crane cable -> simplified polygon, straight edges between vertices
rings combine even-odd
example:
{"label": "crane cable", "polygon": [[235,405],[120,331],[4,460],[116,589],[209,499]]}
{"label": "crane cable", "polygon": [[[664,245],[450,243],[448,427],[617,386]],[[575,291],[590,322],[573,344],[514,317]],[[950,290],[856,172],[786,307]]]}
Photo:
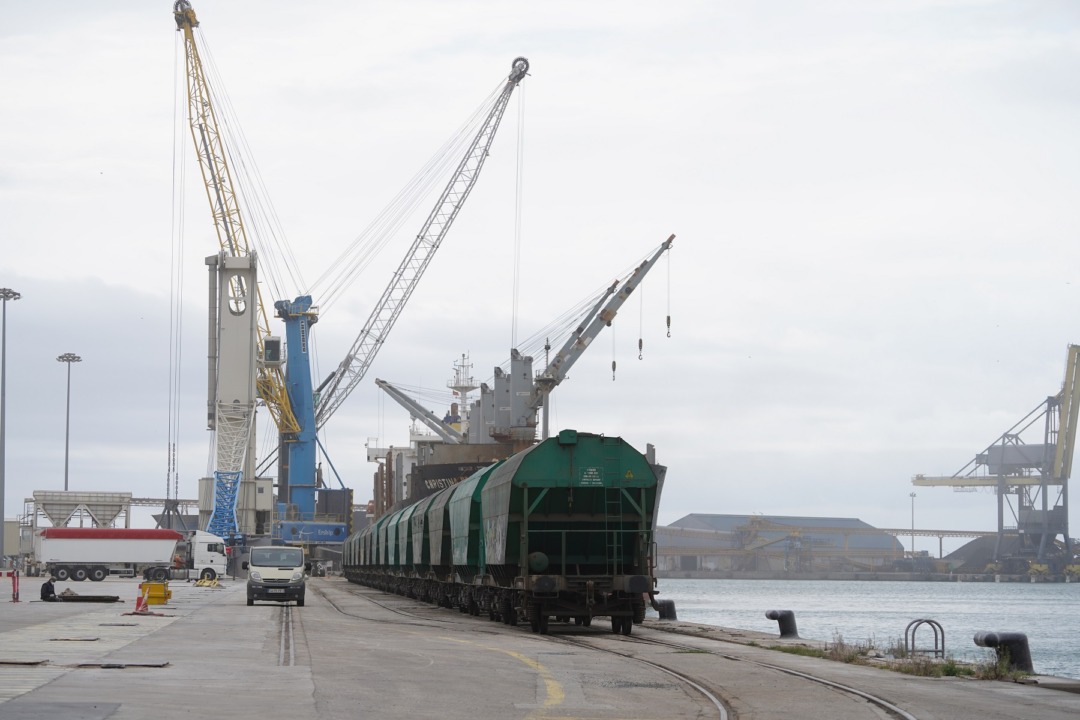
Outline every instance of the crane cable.
{"label": "crane cable", "polygon": [[666,337],[671,338],[671,252],[669,248],[666,259],[667,265],[667,292]]}
{"label": "crane cable", "polygon": [[520,288],[521,247],[522,241],[522,209],[524,189],[524,90],[520,88],[517,96],[518,110],[516,160],[515,195],[514,250],[513,254],[512,289],[511,347],[516,347]]}
{"label": "crane cable", "polygon": [[390,242],[404,223],[411,217],[421,202],[429,198],[434,189],[441,186],[460,160],[461,156],[472,141],[480,124],[486,117],[494,100],[502,91],[505,82],[501,82],[472,113],[466,120],[406,184],[389,203],[349,245],[335,262],[312,284],[307,294],[318,297],[321,312],[325,312],[353,282],[356,278]]}
{"label": "crane cable", "polygon": [[183,177],[177,177],[184,169],[181,155],[178,169],[178,92],[177,88],[179,73],[175,71],[176,56],[174,52],[174,90],[172,180],[172,202],[170,224],[171,233],[170,280],[169,349],[166,468],[165,487],[167,499],[172,497],[172,487],[178,484],[176,462],[178,423],[178,387],[180,370],[182,333],[180,333],[182,300],[183,205],[179,202],[179,189],[184,186]]}
{"label": "crane cable", "polygon": [[644,331],[643,327],[644,323],[644,283],[643,281],[639,290],[639,328],[638,351],[638,359],[643,360],[643,337]]}
{"label": "crane cable", "polygon": [[[606,283],[576,303],[538,331],[521,342],[517,347],[523,355],[537,356],[542,349],[547,337],[557,340],[552,344],[556,346],[563,344],[572,332],[578,327],[585,316],[609,290],[611,283]],[[618,276],[620,286],[628,280],[642,263],[654,254],[650,251],[637,262],[623,270]],[[506,358],[499,366],[504,369],[509,369],[510,358]],[[490,382],[493,376],[486,380]]]}
{"label": "crane cable", "polygon": [[283,298],[291,294],[285,287],[298,288],[304,285],[299,265],[282,228],[252,151],[238,119],[229,93],[219,72],[202,27],[196,29],[200,36],[200,56],[211,89],[215,113],[226,140],[224,144],[228,157],[229,165],[236,174],[235,191],[243,207],[242,216],[256,247],[248,249],[258,252],[260,281],[265,283],[273,298]]}

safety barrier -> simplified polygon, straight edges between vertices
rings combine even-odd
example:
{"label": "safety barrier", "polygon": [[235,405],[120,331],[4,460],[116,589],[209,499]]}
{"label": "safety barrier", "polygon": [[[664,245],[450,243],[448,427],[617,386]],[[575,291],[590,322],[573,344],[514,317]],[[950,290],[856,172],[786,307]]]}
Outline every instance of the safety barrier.
{"label": "safety barrier", "polygon": [[0,577],[4,577],[8,576],[11,578],[12,588],[12,597],[11,602],[16,603],[20,602],[19,597],[19,569],[12,569],[10,570],[0,570]]}
{"label": "safety barrier", "polygon": [[[941,658],[945,658],[945,635],[944,630],[938,621],[923,618],[915,620],[908,624],[905,630],[904,641],[905,653],[909,656],[920,654],[931,655]],[[934,648],[917,648],[915,641],[916,630],[925,625],[932,629],[934,638]]]}

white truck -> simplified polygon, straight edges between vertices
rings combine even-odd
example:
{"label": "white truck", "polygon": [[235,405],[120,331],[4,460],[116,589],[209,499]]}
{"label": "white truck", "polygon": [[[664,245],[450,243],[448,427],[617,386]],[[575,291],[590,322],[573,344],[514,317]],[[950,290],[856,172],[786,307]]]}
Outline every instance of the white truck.
{"label": "white truck", "polygon": [[38,530],[34,537],[34,561],[39,571],[50,573],[56,580],[101,581],[112,575],[132,577],[138,574],[149,580],[166,580],[172,577],[188,577],[193,574],[200,579],[213,579],[226,573],[227,556],[224,539],[202,531],[194,531],[186,536],[178,531],[163,529],[50,527]]}

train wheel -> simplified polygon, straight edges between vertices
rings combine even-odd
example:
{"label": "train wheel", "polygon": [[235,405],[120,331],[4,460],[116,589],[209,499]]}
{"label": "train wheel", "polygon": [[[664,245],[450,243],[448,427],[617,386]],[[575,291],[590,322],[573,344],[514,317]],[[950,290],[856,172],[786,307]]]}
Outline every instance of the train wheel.
{"label": "train wheel", "polygon": [[630,617],[624,617],[622,620],[621,634],[625,636],[631,635],[633,626],[633,619]]}
{"label": "train wheel", "polygon": [[621,629],[621,617],[615,616],[611,616],[611,631],[616,634],[620,633]]}
{"label": "train wheel", "polygon": [[501,618],[503,623],[509,625],[516,624],[516,614],[509,598],[503,598],[501,602]]}
{"label": "train wheel", "polygon": [[528,605],[528,615],[532,632],[536,633],[540,633],[541,615],[541,609],[539,605],[533,604]]}
{"label": "train wheel", "polygon": [[583,624],[583,618],[579,616],[575,616],[574,619],[574,624],[577,626],[582,626]]}
{"label": "train wheel", "polygon": [[590,627],[591,625],[592,618],[589,616],[587,616],[583,618],[583,626],[586,627]]}
{"label": "train wheel", "polygon": [[545,613],[541,613],[539,616],[539,634],[543,635],[547,635],[549,631],[549,616]]}
{"label": "train wheel", "polygon": [[507,598],[507,614],[509,618],[509,626],[517,626],[519,622],[518,606],[514,602],[513,598]]}
{"label": "train wheel", "polygon": [[641,624],[645,621],[646,610],[644,598],[639,596],[632,599],[633,619],[633,624]]}

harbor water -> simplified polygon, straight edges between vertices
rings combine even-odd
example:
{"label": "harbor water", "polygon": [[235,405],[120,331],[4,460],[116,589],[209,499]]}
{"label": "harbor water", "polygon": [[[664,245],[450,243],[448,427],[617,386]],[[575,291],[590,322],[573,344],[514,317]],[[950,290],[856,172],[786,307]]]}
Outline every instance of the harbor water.
{"label": "harbor water", "polygon": [[[870,644],[882,651],[902,644],[906,626],[913,620],[927,618],[939,622],[945,633],[945,654],[959,661],[980,662],[994,659],[993,650],[974,646],[973,637],[979,631],[1026,633],[1036,673],[1080,679],[1080,624],[1076,620],[1080,607],[1080,583],[909,582],[694,579],[659,579],[660,598],[674,600],[679,621],[779,634],[777,622],[765,619],[766,610],[793,610],[800,637],[831,642],[841,639],[848,644]],[[924,625],[916,636],[916,647],[933,646],[933,632]]]}

